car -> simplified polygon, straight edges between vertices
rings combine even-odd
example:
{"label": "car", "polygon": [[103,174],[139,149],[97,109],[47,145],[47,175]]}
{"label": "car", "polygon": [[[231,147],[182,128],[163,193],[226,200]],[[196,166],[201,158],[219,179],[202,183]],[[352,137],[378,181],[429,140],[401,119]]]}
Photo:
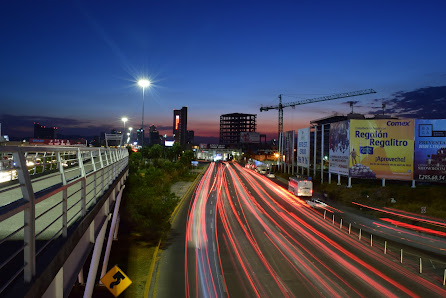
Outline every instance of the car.
{"label": "car", "polygon": [[267,173],[265,169],[264,171],[263,169],[259,171],[260,174],[265,175]]}
{"label": "car", "polygon": [[314,208],[326,208],[328,205],[324,202],[321,201],[317,199],[313,199],[309,200],[306,200],[306,203],[310,206]]}
{"label": "car", "polygon": [[266,176],[269,178],[275,178],[275,174],[273,173],[268,173]]}

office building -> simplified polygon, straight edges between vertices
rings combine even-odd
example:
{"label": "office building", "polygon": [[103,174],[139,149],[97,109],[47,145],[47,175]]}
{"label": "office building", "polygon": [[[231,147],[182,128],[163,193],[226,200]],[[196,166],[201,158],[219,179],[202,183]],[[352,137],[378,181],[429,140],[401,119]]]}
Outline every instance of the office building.
{"label": "office building", "polygon": [[251,114],[233,113],[231,114],[225,114],[220,116],[220,144],[239,144],[240,142],[241,132],[256,132],[256,114]]}
{"label": "office building", "polygon": [[57,137],[57,127],[47,127],[35,122],[34,125],[34,138],[45,139],[56,139]]}
{"label": "office building", "polygon": [[182,107],[182,109],[180,110],[174,110],[173,125],[173,134],[175,141],[184,147],[187,145],[188,136],[187,129],[187,107]]}
{"label": "office building", "polygon": [[144,132],[142,128],[138,129],[137,130],[137,141],[138,145],[142,146],[141,145],[143,144]]}
{"label": "office building", "polygon": [[187,149],[191,149],[194,144],[194,131],[192,130],[188,130],[187,133]]}
{"label": "office building", "polygon": [[157,129],[158,128],[154,125],[151,125],[149,129],[149,144],[151,145],[160,144],[162,143],[159,132]]}

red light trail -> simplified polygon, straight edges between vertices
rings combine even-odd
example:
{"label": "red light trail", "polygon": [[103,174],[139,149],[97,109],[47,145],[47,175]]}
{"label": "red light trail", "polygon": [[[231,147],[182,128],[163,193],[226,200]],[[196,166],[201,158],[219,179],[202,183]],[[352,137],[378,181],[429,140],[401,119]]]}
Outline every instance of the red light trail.
{"label": "red light trail", "polygon": [[430,293],[434,295],[446,296],[446,291],[438,285],[424,279],[415,272],[389,260],[387,256],[347,233],[343,229],[337,228],[302,200],[263,176],[234,164],[219,164],[211,163],[193,197],[188,216],[185,259],[185,278],[186,296],[206,297],[237,296],[273,297],[318,296],[343,297],[353,296],[364,297],[376,296],[397,297],[401,296],[418,297],[422,294]]}

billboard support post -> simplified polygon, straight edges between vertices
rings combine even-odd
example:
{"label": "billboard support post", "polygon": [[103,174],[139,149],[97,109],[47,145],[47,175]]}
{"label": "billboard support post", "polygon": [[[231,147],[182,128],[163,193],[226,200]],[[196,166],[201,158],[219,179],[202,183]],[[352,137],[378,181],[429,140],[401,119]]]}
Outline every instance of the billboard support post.
{"label": "billboard support post", "polygon": [[416,188],[415,181],[416,180],[412,180],[412,186],[410,187],[415,188]]}
{"label": "billboard support post", "polygon": [[341,177],[339,173],[338,175],[338,180],[337,185],[341,185]]}
{"label": "billboard support post", "polygon": [[313,145],[314,149],[314,161],[313,176],[316,176],[316,168],[317,162],[316,164],[317,150],[317,126],[314,126],[314,147]]}
{"label": "billboard support post", "polygon": [[284,173],[285,173],[285,168],[283,160],[284,150],[284,134],[282,131],[280,138],[281,142],[280,140],[280,156],[281,162],[280,160],[281,166],[281,172]]}
{"label": "billboard support post", "polygon": [[322,124],[321,127],[321,184],[323,184],[323,176],[324,158],[324,128],[325,124]]}
{"label": "billboard support post", "polygon": [[346,187],[351,188],[352,186],[351,181],[351,177],[348,177],[348,186]]}
{"label": "billboard support post", "polygon": [[295,147],[295,130],[293,130],[292,141],[292,150],[291,154],[292,162],[292,172],[291,170],[293,177],[295,172],[294,166],[295,168],[295,157],[294,153]]}
{"label": "billboard support post", "polygon": [[282,138],[282,133],[279,134],[278,149],[279,155],[278,164],[278,168],[279,172],[282,172],[283,161],[282,158],[282,150],[281,152],[282,148],[281,146]]}
{"label": "billboard support post", "polygon": [[331,184],[331,172],[329,172],[329,176],[328,180],[329,178],[328,183]]}
{"label": "billboard support post", "polygon": [[382,178],[382,187],[385,187],[385,178]]}

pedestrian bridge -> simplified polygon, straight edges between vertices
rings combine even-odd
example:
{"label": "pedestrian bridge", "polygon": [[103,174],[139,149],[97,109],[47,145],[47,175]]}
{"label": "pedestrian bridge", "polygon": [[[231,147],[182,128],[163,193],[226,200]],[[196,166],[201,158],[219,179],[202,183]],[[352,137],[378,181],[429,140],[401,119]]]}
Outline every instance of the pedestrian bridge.
{"label": "pedestrian bridge", "polygon": [[[119,205],[125,180],[128,175],[128,151],[124,148],[50,147],[42,147],[2,146],[0,152],[0,297],[67,297],[76,281],[86,284],[85,297],[90,296],[99,275],[106,270],[111,241],[118,217]],[[97,274],[105,233],[110,220],[111,222],[106,252],[102,270]],[[83,272],[84,264],[93,249],[93,255],[88,274]]]}

